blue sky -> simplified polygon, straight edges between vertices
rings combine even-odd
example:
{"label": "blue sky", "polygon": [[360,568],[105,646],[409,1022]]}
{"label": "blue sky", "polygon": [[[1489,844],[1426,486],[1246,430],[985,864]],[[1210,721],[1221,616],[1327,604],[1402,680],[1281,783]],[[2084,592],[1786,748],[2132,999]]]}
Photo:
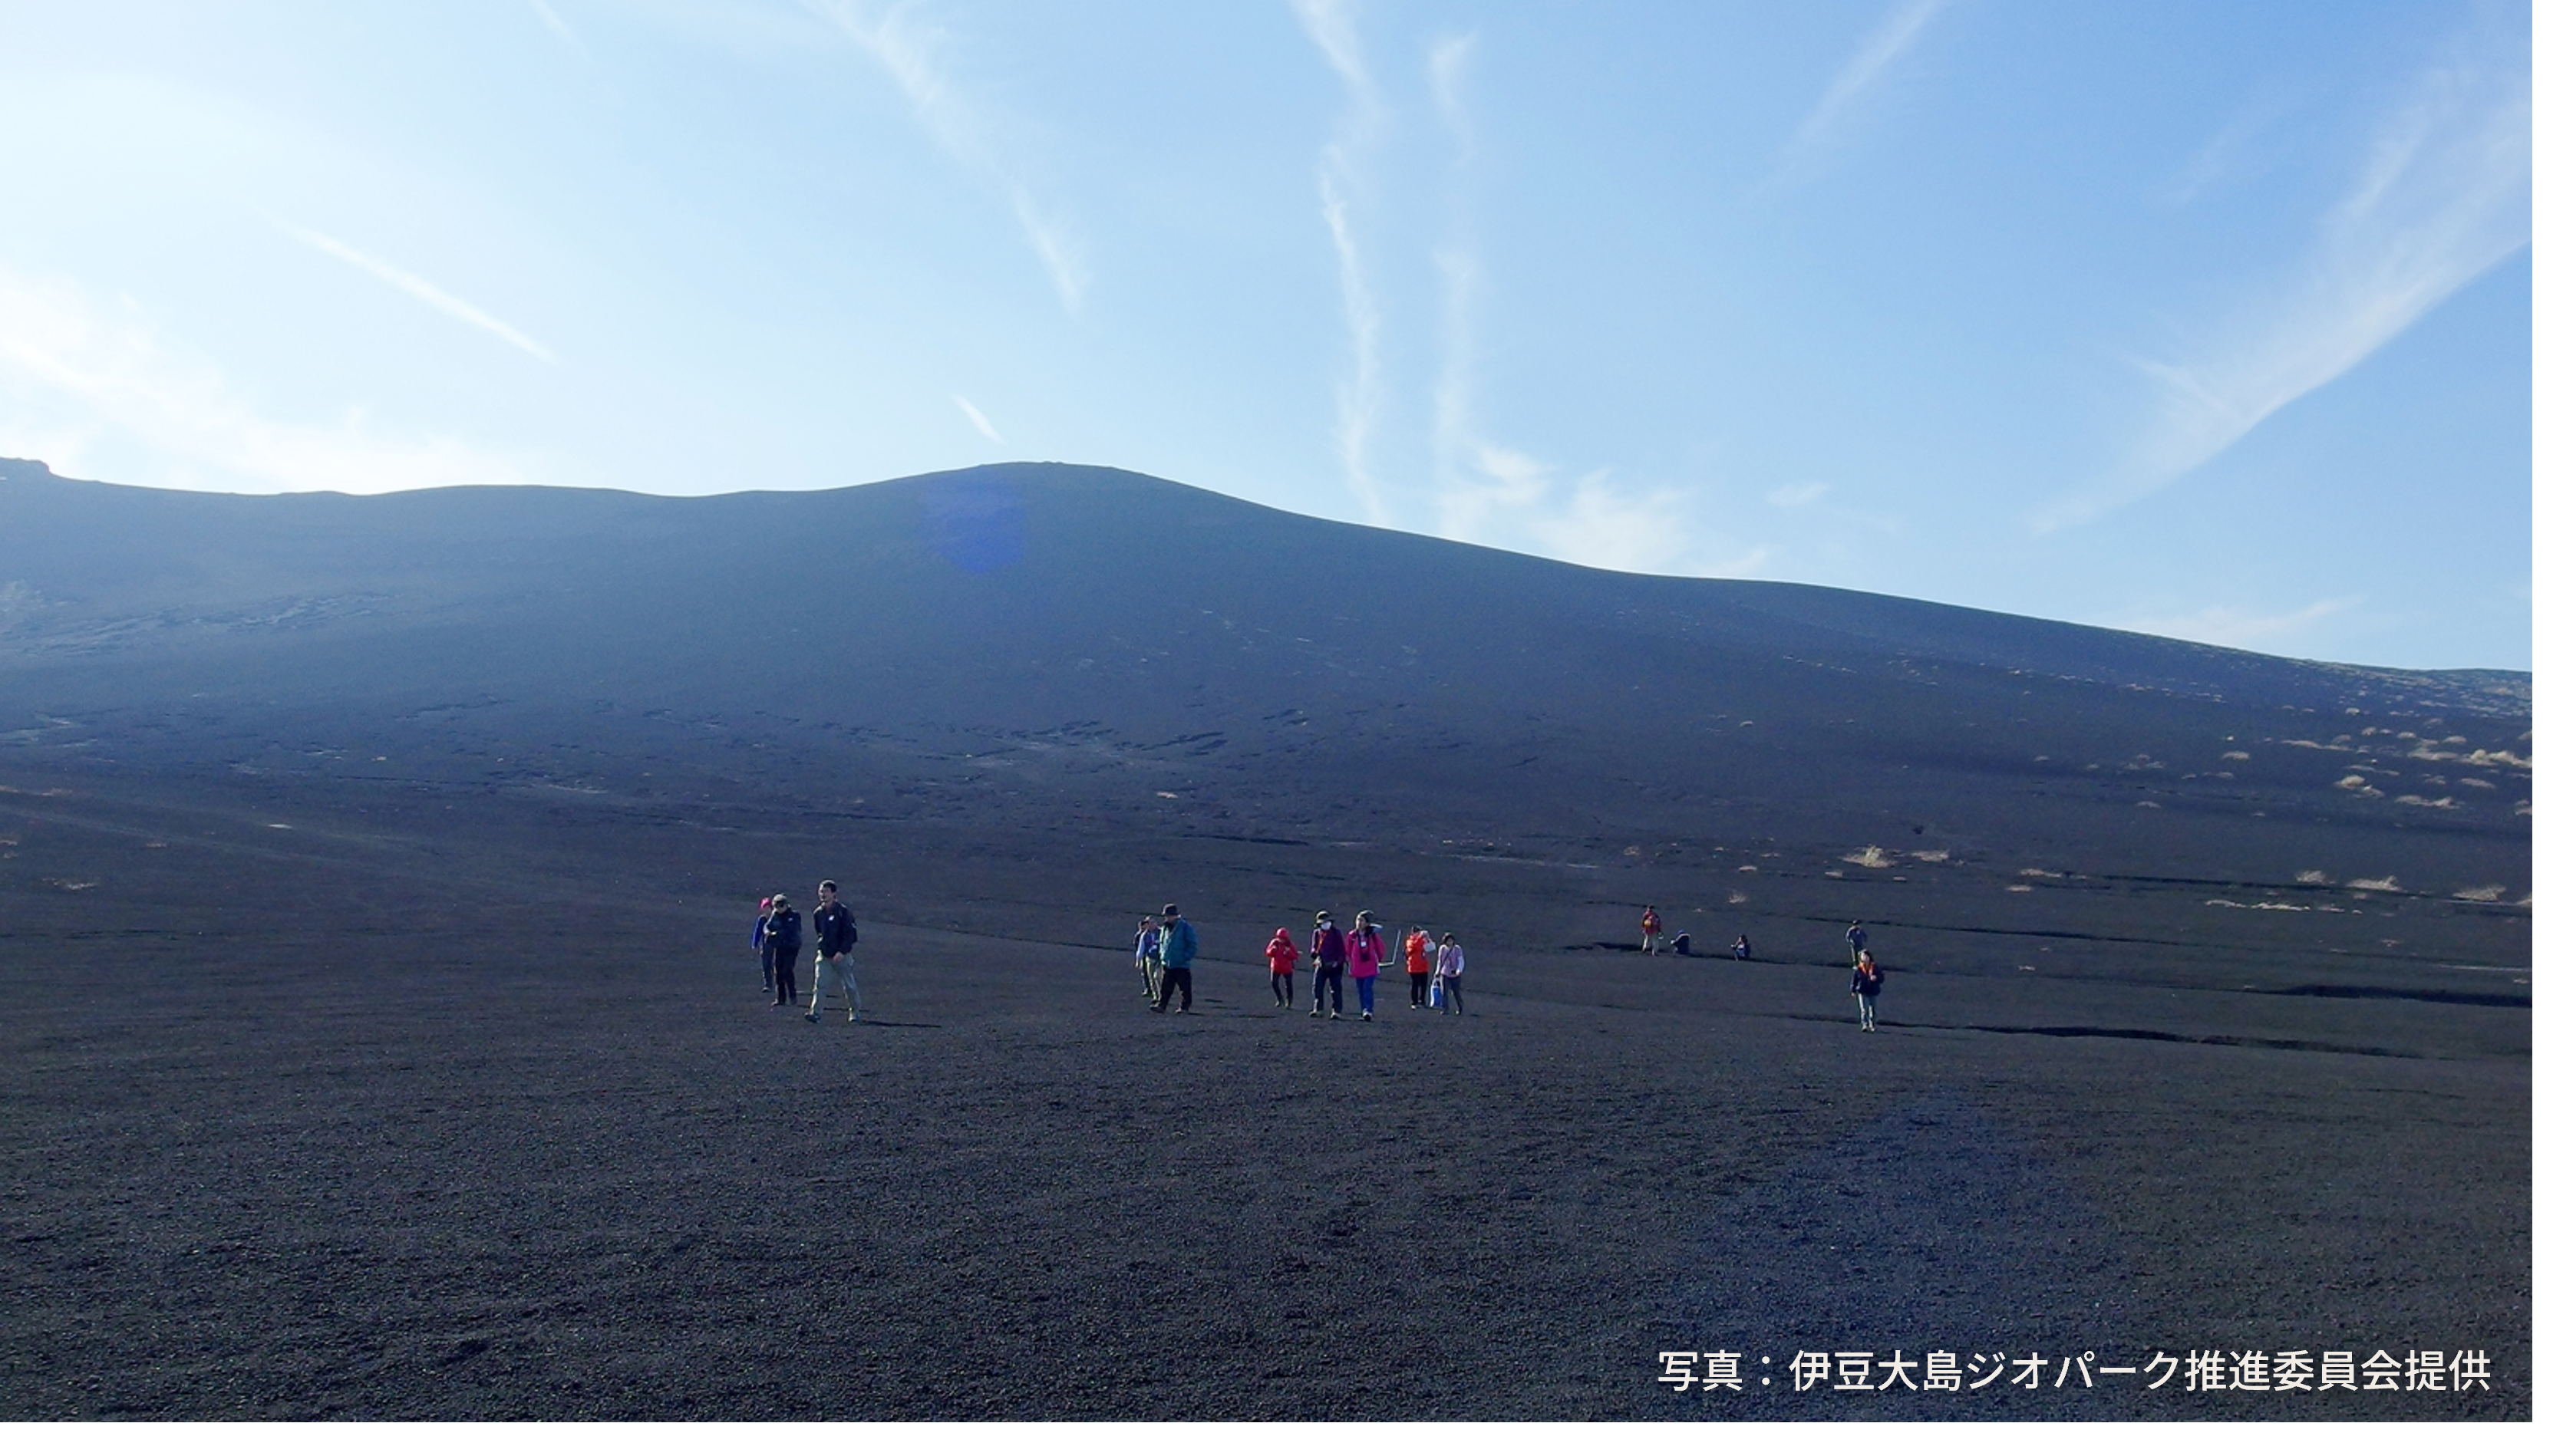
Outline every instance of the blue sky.
{"label": "blue sky", "polygon": [[99,2],[0,7],[0,450],[94,478],[216,489],[385,489],[504,479],[681,493],[834,486],[995,460],[1063,460],[1131,468],[1284,508],[1630,570],[1823,582],[2304,656],[2398,667],[2526,667],[2531,659],[2531,18],[2521,4],[2040,4],[2009,0],[1840,0],[1833,4],[915,3],[476,0],[412,7]]}

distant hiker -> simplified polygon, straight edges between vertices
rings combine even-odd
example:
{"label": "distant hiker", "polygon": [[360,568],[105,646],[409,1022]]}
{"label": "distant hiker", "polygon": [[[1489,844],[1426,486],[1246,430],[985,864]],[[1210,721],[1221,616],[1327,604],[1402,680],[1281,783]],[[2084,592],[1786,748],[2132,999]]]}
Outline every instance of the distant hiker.
{"label": "distant hiker", "polygon": [[856,922],[849,908],[838,901],[836,882],[825,880],[819,887],[819,906],[813,917],[818,941],[812,997],[807,1020],[819,1022],[829,985],[839,988],[850,1023],[859,1020],[860,999],[849,949],[857,940]]}
{"label": "distant hiker", "polygon": [[1158,1000],[1160,995],[1160,932],[1158,918],[1148,914],[1142,918],[1136,943],[1136,956],[1143,985],[1143,994],[1148,1003]]}
{"label": "distant hiker", "polygon": [[1856,918],[1849,926],[1846,935],[1852,954],[1851,964],[1857,965],[1865,957],[1867,936],[1860,923]]}
{"label": "distant hiker", "polygon": [[1271,971],[1271,988],[1276,1004],[1281,1010],[1293,1007],[1293,976],[1300,954],[1285,927],[1278,927],[1265,949]]}
{"label": "distant hiker", "polygon": [[751,942],[759,957],[763,981],[762,991],[766,996],[773,992],[773,950],[766,933],[772,906],[772,897],[766,896],[761,899],[752,933]]}
{"label": "distant hiker", "polygon": [[1192,925],[1182,919],[1176,904],[1166,904],[1162,912],[1160,961],[1162,965],[1160,993],[1152,1008],[1158,1013],[1166,1010],[1171,989],[1175,986],[1180,996],[1179,1014],[1189,1013],[1191,1005],[1191,965],[1197,952],[1197,937]]}
{"label": "distant hiker", "polygon": [[766,925],[765,942],[773,966],[774,993],[773,1006],[795,1005],[798,993],[795,973],[796,961],[802,945],[802,916],[789,905],[786,894],[774,894],[771,899],[772,910]]}
{"label": "distant hiker", "polygon": [[1464,969],[1464,956],[1456,936],[1449,931],[1437,941],[1435,953],[1435,974],[1438,988],[1437,1000],[1440,1011],[1458,1015],[1463,1014],[1462,980]]}
{"label": "distant hiker", "polygon": [[1859,953],[1854,971],[1851,986],[1858,1005],[1861,1031],[1875,1031],[1875,1004],[1881,990],[1884,974],[1867,951]]}
{"label": "distant hiker", "polygon": [[1431,959],[1434,945],[1422,928],[1412,925],[1402,943],[1403,964],[1409,980],[1411,1008],[1424,1008],[1432,976]]}
{"label": "distant hiker", "polygon": [[1363,1021],[1373,1020],[1375,983],[1387,953],[1387,942],[1383,932],[1373,921],[1370,911],[1360,911],[1347,938],[1348,973],[1356,982]]}
{"label": "distant hiker", "polygon": [[1680,957],[1690,957],[1692,953],[1690,933],[1680,932],[1673,938],[1672,945],[1673,953]]}
{"label": "distant hiker", "polygon": [[1742,933],[1731,946],[1731,953],[1734,959],[1740,961],[1746,961],[1751,959],[1751,947],[1747,937]]}
{"label": "distant hiker", "polygon": [[1315,963],[1315,996],[1311,1017],[1321,1017],[1323,989],[1327,988],[1329,1019],[1339,1019],[1343,1008],[1343,980],[1348,954],[1345,938],[1327,910],[1317,912],[1313,933],[1312,952]]}
{"label": "distant hiker", "polygon": [[1651,905],[1644,908],[1640,921],[1642,936],[1641,950],[1645,955],[1657,955],[1663,924],[1655,906]]}

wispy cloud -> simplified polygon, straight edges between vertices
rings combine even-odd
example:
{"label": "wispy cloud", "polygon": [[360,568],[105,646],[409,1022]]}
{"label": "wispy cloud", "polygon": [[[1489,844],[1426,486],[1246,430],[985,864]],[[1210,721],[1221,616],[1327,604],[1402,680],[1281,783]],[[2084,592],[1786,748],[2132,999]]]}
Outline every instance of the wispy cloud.
{"label": "wispy cloud", "polygon": [[1794,510],[1814,503],[1830,492],[1830,484],[1822,481],[1804,481],[1783,485],[1770,492],[1767,497],[1768,503],[1786,510]]}
{"label": "wispy cloud", "polygon": [[[1698,545],[1687,526],[1692,505],[1688,492],[1660,487],[1638,488],[1619,485],[1605,468],[1565,476],[1554,467],[1517,450],[1481,442],[1451,470],[1439,497],[1440,533],[1451,540],[1526,550],[1582,565],[1621,571],[1663,572],[1693,569]],[[1729,574],[1761,565],[1762,552],[1721,565]]]}
{"label": "wispy cloud", "polygon": [[550,350],[512,326],[482,309],[393,264],[360,251],[336,239],[278,219],[276,224],[289,236],[315,250],[353,265],[440,312],[478,329],[546,364],[555,364],[559,362]]}
{"label": "wispy cloud", "polygon": [[1815,169],[1830,153],[1849,121],[1883,77],[1905,55],[1939,14],[1947,0],[1901,0],[1885,19],[1867,34],[1785,146],[1779,158],[1782,173],[1795,177]]}
{"label": "wispy cloud", "polygon": [[2283,118],[2293,103],[2284,95],[2273,93],[2255,100],[2215,134],[2157,191],[2156,200],[2165,207],[2180,208],[2225,185],[2254,177],[2266,168],[2280,149],[2270,139],[2273,126]]}
{"label": "wispy cloud", "polygon": [[1351,0],[1289,0],[1295,16],[1331,67],[1348,86],[1353,97],[1371,107],[1375,101],[1375,86],[1365,65],[1363,52],[1353,18]]}
{"label": "wispy cloud", "polygon": [[919,0],[904,0],[872,16],[872,7],[855,0],[805,0],[811,10],[837,28],[888,72],[903,93],[917,121],[943,153],[970,170],[1002,195],[1067,312],[1077,313],[1093,279],[1084,245],[1072,227],[1053,211],[1002,157],[990,117],[955,85],[944,57],[949,39],[945,31],[932,24]]}
{"label": "wispy cloud", "polygon": [[1350,359],[1347,372],[1337,386],[1335,435],[1346,479],[1372,524],[1388,524],[1391,518],[1372,462],[1373,436],[1384,406],[1381,315],[1352,214],[1351,193],[1361,190],[1363,161],[1385,117],[1380,94],[1368,70],[1348,0],[1291,0],[1299,24],[1348,91],[1349,107],[1322,153],[1317,177],[1323,218],[1338,264],[1344,316],[1349,335]]}
{"label": "wispy cloud", "polygon": [[2407,99],[2378,127],[2353,186],[2322,218],[2314,245],[2263,314],[2221,326],[2219,345],[2184,361],[2135,361],[2160,386],[2155,418],[2126,459],[2102,481],[2038,513],[2030,524],[2043,533],[2080,525],[2163,487],[2218,456],[2282,408],[2346,373],[2439,304],[2530,242],[2531,79],[2524,50],[2465,37],[2454,55],[2419,75]]}
{"label": "wispy cloud", "polygon": [[952,393],[951,398],[980,435],[989,441],[999,444],[1006,443],[981,410],[963,395]]}
{"label": "wispy cloud", "polygon": [[[1666,487],[1625,487],[1606,468],[1570,471],[1487,437],[1476,416],[1474,363],[1485,270],[1468,216],[1468,173],[1476,158],[1467,85],[1478,37],[1467,35],[1437,41],[1428,50],[1428,81],[1436,117],[1455,146],[1444,222],[1445,240],[1432,257],[1439,285],[1439,332],[1432,434],[1437,531],[1450,539],[1528,551],[1588,566],[1651,573],[1694,569],[1699,549],[1689,526],[1694,511],[1690,492]],[[1766,558],[1761,551],[1716,564],[1730,574],[1754,569]]]}
{"label": "wispy cloud", "polygon": [[210,363],[164,338],[137,304],[102,307],[72,282],[29,280],[0,265],[0,435],[11,452],[37,454],[66,473],[140,473],[150,484],[256,490],[381,491],[465,482],[499,482],[530,478],[518,464],[445,437],[403,438],[381,433],[357,410],[333,426],[274,420],[265,415]]}
{"label": "wispy cloud", "polygon": [[1478,43],[1477,32],[1442,39],[1432,44],[1427,54],[1431,99],[1439,117],[1454,136],[1462,159],[1468,159],[1474,146],[1465,94],[1469,71]]}
{"label": "wispy cloud", "polygon": [[582,48],[581,41],[547,0],[528,0],[528,4],[542,24],[558,38],[573,47]]}
{"label": "wispy cloud", "polygon": [[2292,638],[2302,629],[2354,609],[2366,600],[2360,595],[2319,600],[2291,611],[2267,613],[2219,604],[2193,612],[2133,618],[2109,624],[2124,630],[2253,651],[2265,651]]}

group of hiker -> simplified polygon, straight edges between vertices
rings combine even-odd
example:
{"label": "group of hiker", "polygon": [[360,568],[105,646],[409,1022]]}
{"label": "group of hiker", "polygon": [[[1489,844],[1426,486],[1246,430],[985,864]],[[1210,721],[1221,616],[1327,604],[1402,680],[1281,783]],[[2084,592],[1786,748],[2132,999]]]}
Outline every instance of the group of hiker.
{"label": "group of hiker", "polygon": [[[1388,962],[1402,965],[1410,983],[1410,1007],[1463,1015],[1464,957],[1458,938],[1449,932],[1437,937],[1412,925],[1395,947],[1369,911],[1359,911],[1351,929],[1342,932],[1327,909],[1317,912],[1307,948],[1294,942],[1289,927],[1277,927],[1263,952],[1269,966],[1271,998],[1278,1009],[1294,1008],[1296,970],[1308,953],[1314,977],[1311,1016],[1338,1019],[1344,1015],[1345,983],[1356,983],[1361,1020],[1374,1020],[1375,986]],[[1166,904],[1159,916],[1145,915],[1136,931],[1135,954],[1145,999],[1155,1012],[1169,1012],[1171,991],[1178,992],[1177,1014],[1187,1013],[1193,1004],[1190,969],[1197,952],[1196,932],[1173,904]]]}
{"label": "group of hiker", "polygon": [[[1356,982],[1361,1021],[1374,1020],[1375,988],[1387,963],[1401,965],[1408,979],[1411,1009],[1435,1009],[1444,1014],[1465,1014],[1462,987],[1465,963],[1459,939],[1450,931],[1433,936],[1421,926],[1411,925],[1395,946],[1369,911],[1359,911],[1350,929],[1342,933],[1327,909],[1316,913],[1308,952],[1315,968],[1311,1016],[1339,1019],[1344,1012],[1344,981]],[[1292,941],[1288,927],[1278,927],[1263,952],[1270,965],[1272,997],[1280,1009],[1294,1008],[1294,970],[1306,952]]]}
{"label": "group of hiker", "polygon": [[[820,1023],[829,988],[835,990],[850,1023],[858,1022],[861,1005],[849,948],[858,940],[855,916],[839,899],[837,883],[830,879],[821,883],[813,922],[817,942],[812,993],[804,1019]],[[797,1006],[796,963],[804,946],[806,923],[783,892],[763,898],[751,940],[761,959],[764,993],[772,995],[772,1007]]]}
{"label": "group of hiker", "polygon": [[[1411,925],[1395,945],[1370,911],[1358,911],[1351,927],[1342,932],[1327,909],[1316,912],[1308,947],[1296,945],[1287,927],[1278,926],[1265,948],[1273,999],[1277,1009],[1293,1010],[1296,969],[1308,953],[1314,973],[1310,1016],[1342,1019],[1345,983],[1354,981],[1362,1021],[1374,1020],[1377,984],[1388,964],[1398,964],[1408,979],[1410,1008],[1464,1015],[1464,951],[1456,935]],[[1196,929],[1171,902],[1157,915],[1143,916],[1134,944],[1145,999],[1155,1013],[1170,1013],[1172,992],[1177,996],[1176,1014],[1187,1014],[1193,1006],[1192,971],[1199,945]],[[856,920],[832,879],[821,883],[812,923],[816,944],[813,985],[804,1019],[820,1023],[829,990],[843,1004],[848,1022],[857,1023],[862,1009],[850,949],[857,940]],[[810,925],[781,892],[763,898],[752,934],[772,1007],[798,1006],[796,967]],[[1860,1031],[1876,1031],[1875,1008],[1885,976],[1869,951],[1867,933],[1857,919],[1846,929]],[[1653,904],[1643,908],[1641,952],[1656,956],[1664,926]],[[1751,960],[1751,946],[1742,934],[1730,948],[1733,959]],[[1675,954],[1691,955],[1689,934],[1679,933],[1673,940]]]}

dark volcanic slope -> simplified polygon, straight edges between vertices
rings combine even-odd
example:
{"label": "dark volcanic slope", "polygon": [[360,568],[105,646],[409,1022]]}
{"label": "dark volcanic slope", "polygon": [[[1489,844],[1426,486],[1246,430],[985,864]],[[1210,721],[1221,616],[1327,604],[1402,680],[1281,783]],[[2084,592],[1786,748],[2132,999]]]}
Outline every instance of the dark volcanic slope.
{"label": "dark volcanic slope", "polygon": [[[830,492],[680,499],[477,487],[379,498],[204,496],[78,482],[0,463],[0,1415],[2328,1417],[2523,1416],[2530,1402],[2531,680],[2328,667],[1814,587],[1625,576],[1287,515],[1121,471],[1018,465]],[[1659,1349],[1841,1350],[1924,1351],[2489,1350],[2494,1384],[2432,1395],[2067,1392],[1705,1401],[1655,1384]],[[1388,1007],[1372,1027],[1264,1012],[1255,947],[1320,905],[1462,930],[1480,1014],[1460,1022]],[[852,886],[874,1017],[816,1029],[759,1005],[740,946],[750,895],[830,874]],[[1141,907],[1188,903],[1206,942],[1199,1017],[1147,1015],[1120,947]],[[1852,1033],[1838,961],[1854,916],[1892,969],[1879,1037]],[[1747,933],[1753,965],[1621,955],[1644,902],[1711,952]]]}
{"label": "dark volcanic slope", "polygon": [[[2522,675],[2389,673],[2315,665],[1823,588],[1626,576],[1284,514],[1122,471],[1019,465],[824,493],[667,499],[548,489],[463,488],[381,498],[205,496],[60,481],[19,465],[0,480],[0,730],[57,756],[391,782],[432,780],[633,794],[699,816],[782,801],[869,816],[1082,821],[1141,831],[1620,855],[1768,837],[1845,852],[1866,845],[2099,859],[2111,870],[2283,883],[2309,868],[2435,892],[2522,881],[2529,686]],[[2280,830],[2302,825],[2349,852],[2346,865],[2297,861]]]}

